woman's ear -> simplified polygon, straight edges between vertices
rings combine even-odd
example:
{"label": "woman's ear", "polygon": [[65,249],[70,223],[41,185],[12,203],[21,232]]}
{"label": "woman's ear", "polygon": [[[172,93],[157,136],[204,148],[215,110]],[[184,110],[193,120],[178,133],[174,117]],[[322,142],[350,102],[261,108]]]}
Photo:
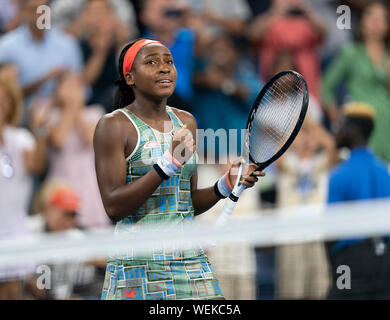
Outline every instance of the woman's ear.
{"label": "woman's ear", "polygon": [[127,85],[129,85],[131,88],[135,83],[135,82],[133,74],[131,72],[127,72],[125,75],[125,77]]}

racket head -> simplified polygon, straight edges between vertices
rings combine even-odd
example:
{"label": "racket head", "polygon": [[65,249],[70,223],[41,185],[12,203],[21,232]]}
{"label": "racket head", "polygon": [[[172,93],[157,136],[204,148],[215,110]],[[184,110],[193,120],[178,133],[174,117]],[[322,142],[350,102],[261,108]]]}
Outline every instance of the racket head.
{"label": "racket head", "polygon": [[[243,152],[244,158],[257,165],[259,170],[262,170],[278,159],[290,146],[296,137],[300,130],[304,121],[307,111],[309,100],[309,94],[307,84],[302,75],[295,71],[287,70],[274,75],[263,88],[258,95],[251,109],[246,126],[246,133],[244,141],[244,148]],[[258,132],[254,132],[254,125],[258,126],[262,124],[262,111],[260,108],[265,107],[265,100],[271,91],[276,89],[281,92],[280,85],[284,79],[288,79],[290,87],[298,97],[299,99],[293,102],[289,108],[286,101],[282,101],[286,107],[284,111],[288,110],[289,112],[293,113],[293,117],[290,121],[289,125],[285,127],[285,132],[280,135],[280,146],[274,148],[275,152],[269,152],[269,155],[263,156],[256,155],[254,151],[258,144],[262,144],[258,137],[251,138],[255,135],[258,135]],[[276,103],[266,107],[270,110],[277,107]],[[279,119],[280,125],[283,120]],[[275,141],[275,146],[278,141]]]}

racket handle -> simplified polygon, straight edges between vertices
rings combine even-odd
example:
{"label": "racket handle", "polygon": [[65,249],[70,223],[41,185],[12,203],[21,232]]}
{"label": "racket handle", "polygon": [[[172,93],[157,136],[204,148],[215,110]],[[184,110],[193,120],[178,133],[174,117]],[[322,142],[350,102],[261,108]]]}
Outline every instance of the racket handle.
{"label": "racket handle", "polygon": [[246,186],[245,185],[241,185],[239,186],[234,188],[231,195],[229,197],[226,201],[226,202],[222,211],[215,223],[215,226],[218,227],[225,225],[227,220],[233,211],[237,203],[238,199],[242,193],[246,188]]}

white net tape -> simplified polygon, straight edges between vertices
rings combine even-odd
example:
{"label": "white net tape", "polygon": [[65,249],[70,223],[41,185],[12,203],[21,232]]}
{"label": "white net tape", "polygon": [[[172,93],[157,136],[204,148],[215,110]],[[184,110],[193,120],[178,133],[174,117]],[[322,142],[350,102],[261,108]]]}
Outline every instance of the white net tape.
{"label": "white net tape", "polygon": [[327,206],[313,205],[287,208],[273,211],[263,210],[257,214],[235,217],[234,214],[227,224],[222,228],[215,228],[210,222],[198,222],[181,230],[177,230],[170,228],[169,232],[156,232],[152,230],[143,232],[114,235],[112,228],[98,231],[70,232],[51,234],[44,234],[27,239],[16,239],[0,242],[0,266],[28,262],[41,263],[81,261],[97,258],[120,252],[126,252],[130,247],[140,252],[152,248],[162,248],[166,245],[186,246],[190,243],[198,244],[206,248],[212,243],[219,245],[227,245],[235,243],[245,242],[259,247],[276,245],[359,237],[369,237],[390,234],[390,200],[378,200],[376,201],[363,201],[346,203]]}

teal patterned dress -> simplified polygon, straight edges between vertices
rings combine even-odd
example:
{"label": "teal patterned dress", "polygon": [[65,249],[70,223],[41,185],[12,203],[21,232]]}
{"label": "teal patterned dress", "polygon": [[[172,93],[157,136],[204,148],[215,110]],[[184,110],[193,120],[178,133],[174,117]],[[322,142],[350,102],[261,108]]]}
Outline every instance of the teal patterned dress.
{"label": "teal patterned dress", "polygon": [[[224,298],[214,271],[207,257],[200,247],[193,246],[192,248],[166,248],[162,250],[152,249],[148,252],[139,253],[130,248],[126,254],[112,256],[108,258],[105,279],[102,294],[102,299],[109,300],[115,299],[134,300],[142,299],[153,300],[186,299],[219,299]],[[196,168],[196,158],[194,154],[178,172],[169,179],[162,182],[152,195],[138,210],[136,214],[127,217],[118,222],[115,229],[116,234],[141,231],[144,226],[158,230],[163,230],[165,225],[176,225],[180,229],[184,224],[192,221],[194,217],[194,210],[191,199],[190,188],[190,179]],[[127,165],[127,173],[126,182],[130,184],[140,178],[153,168],[153,164],[169,148],[169,144],[175,132],[184,125],[168,105],[166,109],[173,125],[171,132],[163,133],[152,128],[126,108],[120,109],[134,125],[138,134],[138,140],[137,145],[132,154],[126,159]]]}

